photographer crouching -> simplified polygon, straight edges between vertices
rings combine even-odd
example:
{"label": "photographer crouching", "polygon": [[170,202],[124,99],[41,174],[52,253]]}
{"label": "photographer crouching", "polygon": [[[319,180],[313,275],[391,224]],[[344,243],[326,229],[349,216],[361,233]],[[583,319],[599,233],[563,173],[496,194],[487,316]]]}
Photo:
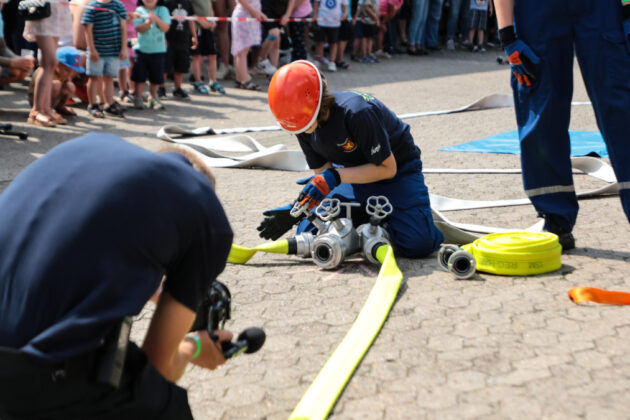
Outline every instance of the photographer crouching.
{"label": "photographer crouching", "polygon": [[[150,152],[109,134],[94,133],[60,144],[20,173],[0,196],[0,418],[93,419],[97,418],[134,419],[192,419],[186,391],[175,384],[190,363],[212,370],[226,361],[221,348],[232,340],[232,332],[215,330],[212,339],[205,325],[196,323],[200,330],[189,333],[196,314],[218,275],[223,271],[234,235],[214,190],[214,178],[206,165],[187,149],[174,147],[163,153]],[[157,306],[141,348],[128,340],[131,320],[160,289]]]}

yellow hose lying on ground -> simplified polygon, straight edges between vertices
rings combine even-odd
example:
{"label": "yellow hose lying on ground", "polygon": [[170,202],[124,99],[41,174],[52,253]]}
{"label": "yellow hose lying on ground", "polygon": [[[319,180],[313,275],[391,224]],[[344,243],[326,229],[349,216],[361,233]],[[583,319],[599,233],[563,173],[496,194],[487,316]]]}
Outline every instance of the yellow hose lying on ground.
{"label": "yellow hose lying on ground", "polygon": [[235,264],[244,264],[248,262],[255,253],[259,251],[263,252],[281,254],[288,254],[289,250],[289,244],[288,240],[284,239],[260,245],[254,248],[248,248],[233,244],[232,245],[228,258],[228,262]]}
{"label": "yellow hose lying on ground", "polygon": [[498,233],[486,235],[469,244],[462,246],[464,250],[470,252],[475,258],[477,271],[503,275],[520,276],[534,275],[553,271],[561,268],[561,246],[558,241],[557,235],[546,232],[509,232],[507,233]]}
{"label": "yellow hose lying on ground", "polygon": [[362,359],[380,330],[388,315],[398,293],[403,276],[396,263],[391,246],[383,245],[376,251],[376,257],[382,264],[378,277],[365,303],[353,325],[337,348],[321,370],[300,401],[290,416],[290,420],[305,419],[325,419],[344,388],[350,377]]}

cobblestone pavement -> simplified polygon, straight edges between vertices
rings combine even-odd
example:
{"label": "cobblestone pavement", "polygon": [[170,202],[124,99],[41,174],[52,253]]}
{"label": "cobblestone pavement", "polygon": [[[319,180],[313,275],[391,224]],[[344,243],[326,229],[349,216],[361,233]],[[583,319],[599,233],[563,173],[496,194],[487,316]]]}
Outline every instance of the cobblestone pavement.
{"label": "cobblestone pavement", "polygon": [[[407,284],[385,325],[334,408],[331,417],[343,419],[494,418],[578,418],[601,419],[628,418],[630,378],[630,307],[574,305],[566,296],[572,286],[589,286],[630,291],[630,229],[616,196],[582,201],[575,233],[578,248],[562,256],[563,266],[558,272],[527,278],[480,274],[471,281],[458,281],[440,269],[434,257],[419,260],[397,259]],[[336,271],[320,271],[308,260],[278,255],[257,255],[245,266],[228,265],[221,277],[233,293],[233,321],[228,325],[235,333],[251,325],[265,328],[268,342],[257,354],[238,357],[214,372],[192,368],[183,379],[196,419],[287,418],[313,379],[348,330],[371,289],[378,268],[355,259]],[[91,120],[83,109],[73,125],[49,131],[21,124],[27,118],[25,88],[19,85],[0,92],[0,120],[11,121],[31,134],[28,142],[0,139],[0,191],[25,166],[58,143],[89,131],[113,132],[154,151],[163,144],[153,136],[160,125],[231,127],[273,124],[264,94],[233,89],[229,81],[227,97],[192,95],[192,102],[166,101],[167,112],[129,111],[126,119]],[[376,65],[354,65],[354,71],[326,74],[332,88],[360,90],[375,95],[399,113],[457,108],[490,93],[510,93],[508,67],[495,64],[495,53],[476,54],[442,51],[423,58],[404,56]],[[437,149],[516,128],[513,110],[508,108],[408,120],[427,168],[519,168],[519,156],[441,152]],[[253,246],[261,242],[255,231],[263,210],[290,202],[300,190],[293,182],[307,174],[255,169],[217,169],[218,193],[229,215],[238,245]],[[519,175],[426,175],[431,192],[458,198],[477,199],[503,199],[524,197]],[[449,212],[448,217],[455,221],[515,228],[527,227],[537,220],[532,206],[519,207]],[[591,107],[573,107],[572,130],[597,130]],[[280,132],[253,135],[264,145],[284,143],[291,149],[299,149],[295,138]],[[147,306],[134,325],[133,337],[140,342],[147,327],[153,307]],[[576,66],[574,100],[589,100]],[[576,174],[578,190],[602,184],[598,181]]]}

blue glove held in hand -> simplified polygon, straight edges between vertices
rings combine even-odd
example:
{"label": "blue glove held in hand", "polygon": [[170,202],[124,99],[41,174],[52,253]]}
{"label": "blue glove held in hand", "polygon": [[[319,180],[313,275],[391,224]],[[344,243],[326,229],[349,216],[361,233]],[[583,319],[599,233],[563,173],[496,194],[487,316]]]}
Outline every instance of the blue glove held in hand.
{"label": "blue glove held in hand", "polygon": [[308,177],[300,179],[301,180],[296,181],[296,184],[301,185],[305,185],[310,182],[315,175],[313,175]]}
{"label": "blue glove held in hand", "polygon": [[288,231],[304,217],[303,214],[298,217],[294,217],[289,214],[292,208],[291,204],[285,206],[265,211],[263,214],[265,217],[264,219],[257,228],[259,232],[259,236],[265,239],[277,240],[279,238]]}
{"label": "blue glove held in hand", "polygon": [[[316,206],[336,187],[340,184],[340,176],[338,172],[335,168],[330,168],[310,178],[308,182],[298,197],[298,201],[302,205],[308,202],[309,204],[309,210]],[[299,183],[304,180],[300,180]]]}
{"label": "blue glove held in hand", "polygon": [[535,72],[536,71],[536,67],[540,62],[539,58],[524,42],[519,39],[517,39],[504,48],[513,73],[520,85],[530,87],[536,82],[537,76]]}
{"label": "blue glove held in hand", "polygon": [[630,51],[630,4],[625,4],[622,8],[623,27],[624,37],[628,51],[629,53]]}

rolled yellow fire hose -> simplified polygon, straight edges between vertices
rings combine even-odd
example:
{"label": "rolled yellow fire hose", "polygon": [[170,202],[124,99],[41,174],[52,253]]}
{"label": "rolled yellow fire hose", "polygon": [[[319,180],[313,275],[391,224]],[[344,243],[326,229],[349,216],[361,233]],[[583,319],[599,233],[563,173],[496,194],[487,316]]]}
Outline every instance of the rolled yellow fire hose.
{"label": "rolled yellow fire hose", "polygon": [[305,419],[313,420],[326,418],[332,407],[344,388],[352,374],[362,359],[380,330],[391,309],[399,290],[403,276],[396,263],[391,246],[383,245],[376,251],[376,257],[382,264],[378,277],[364,305],[351,328],[337,348],[318,374],[290,416],[290,420]]}
{"label": "rolled yellow fire hose", "polygon": [[470,252],[475,258],[477,270],[493,274],[516,276],[527,276],[555,271],[561,267],[561,246],[558,241],[557,235],[546,232],[509,232],[505,233],[497,233],[486,235],[469,244],[462,246],[463,250]]}

